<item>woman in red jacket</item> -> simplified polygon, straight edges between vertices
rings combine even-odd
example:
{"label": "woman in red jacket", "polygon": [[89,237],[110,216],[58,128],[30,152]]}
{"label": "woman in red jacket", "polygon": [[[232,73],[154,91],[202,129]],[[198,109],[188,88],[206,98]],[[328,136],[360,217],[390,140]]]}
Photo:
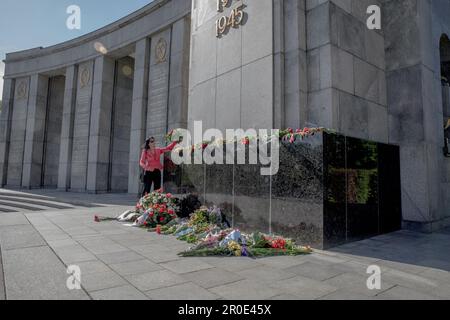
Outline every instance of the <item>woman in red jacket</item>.
{"label": "woman in red jacket", "polygon": [[152,183],[155,191],[161,189],[161,177],[163,169],[163,165],[161,163],[161,157],[164,153],[172,151],[179,142],[173,142],[168,146],[164,148],[157,148],[155,144],[155,137],[151,137],[146,140],[142,153],[140,161],[140,165],[144,170],[144,189],[142,197],[151,192]]}

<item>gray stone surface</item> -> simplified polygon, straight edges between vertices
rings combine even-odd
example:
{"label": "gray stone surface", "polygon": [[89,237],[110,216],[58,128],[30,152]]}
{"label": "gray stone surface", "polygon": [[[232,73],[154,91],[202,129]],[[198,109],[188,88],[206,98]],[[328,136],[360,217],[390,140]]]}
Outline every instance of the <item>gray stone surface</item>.
{"label": "gray stone surface", "polygon": [[[22,185],[23,157],[23,153],[26,130],[27,108],[28,104],[27,104],[30,85],[30,77],[17,79],[15,82],[13,109],[11,119],[10,147],[8,153],[8,162],[7,185],[18,187]],[[16,93],[20,87],[22,93],[20,94]]]}
{"label": "gray stone surface", "polygon": [[45,245],[45,241],[35,229],[30,225],[16,225],[14,226],[4,226],[0,227],[0,244],[3,250],[7,250],[25,248],[32,247],[41,246]]}
{"label": "gray stone surface", "polygon": [[58,189],[65,191],[70,188],[71,166],[71,162],[73,146],[74,122],[77,89],[78,69],[76,66],[71,66],[66,69],[64,96],[60,146],[60,155],[58,171]]}
{"label": "gray stone surface", "polygon": [[127,276],[151,272],[156,271],[164,269],[155,263],[151,262],[147,260],[139,260],[137,261],[124,262],[115,264],[111,264],[108,266],[120,275]]}
{"label": "gray stone surface", "polygon": [[[216,38],[215,22],[220,16],[230,14],[231,8],[226,8],[223,13],[217,12],[216,6],[207,1],[196,1],[192,14],[191,58],[188,125],[191,128],[194,121],[203,121],[204,130],[215,127],[224,128],[270,128],[274,125],[275,117],[273,102],[275,98],[273,82],[274,76],[273,12],[272,1],[260,0],[250,0],[246,2],[244,24],[238,28],[232,28],[220,38]],[[228,96],[232,96],[232,101],[219,93],[219,85],[229,89]]]}
{"label": "gray stone surface", "polygon": [[0,116],[0,182],[0,186],[2,187],[7,184],[8,161],[9,154],[8,153],[10,140],[11,128],[11,116],[13,111],[12,107],[14,100],[14,91],[15,87],[14,80],[10,79],[5,79],[3,85],[2,108]]}
{"label": "gray stone surface", "polygon": [[[87,184],[87,171],[89,144],[89,129],[92,92],[92,86],[94,67],[93,61],[92,61],[81,64],[78,68],[77,90],[74,122],[73,141],[73,146],[71,162],[71,166],[70,188],[74,191],[82,191],[86,190]],[[85,80],[81,83],[82,73]]]}
{"label": "gray stone surface", "polygon": [[126,279],[137,288],[142,291],[148,291],[154,289],[156,289],[173,286],[188,282],[178,275],[172,272],[165,270],[156,271],[142,274],[127,276]]}
{"label": "gray stone surface", "polygon": [[44,136],[43,164],[42,166],[43,174],[41,183],[44,187],[51,188],[56,188],[58,184],[59,166],[60,158],[61,138],[62,124],[65,84],[65,77],[61,76],[56,76],[49,79],[49,91],[47,110],[47,115]]}
{"label": "gray stone surface", "polygon": [[121,286],[97,291],[90,292],[91,297],[95,300],[112,300],[119,301],[128,300],[132,301],[141,300],[150,300],[144,294],[132,286],[128,285]]}
{"label": "gray stone surface", "polygon": [[45,127],[48,90],[48,77],[40,75],[33,75],[30,80],[30,84],[28,102],[25,142],[24,149],[28,151],[23,153],[23,162],[22,187],[29,188],[41,187],[42,163],[44,148]]}
{"label": "gray stone surface", "polygon": [[8,299],[15,300],[21,299],[38,300],[54,300],[59,299],[63,300],[82,299],[87,299],[88,297],[84,291],[76,290],[71,291],[66,286],[66,282],[68,275],[65,267],[54,253],[46,246],[36,247],[3,251],[3,261],[7,294]]}
{"label": "gray stone surface", "polygon": [[178,285],[159,289],[152,290],[145,293],[147,296],[154,300],[215,300],[219,298],[219,296],[192,283],[186,283]]}
{"label": "gray stone surface", "polygon": [[150,40],[146,38],[136,42],[133,88],[132,108],[131,115],[130,150],[129,167],[128,184],[128,192],[136,194],[139,192],[139,177],[140,171],[139,166],[139,162],[141,154],[141,145],[145,142],[146,128],[146,118],[148,99],[148,77],[150,50]]}
{"label": "gray stone surface", "polygon": [[[189,247],[170,236],[160,236],[140,229],[127,227],[115,222],[94,223],[93,214],[114,216],[122,212],[126,206],[108,205],[103,208],[78,208],[74,210],[46,211],[26,213],[26,217],[20,213],[0,214],[1,241],[7,298],[12,299],[134,299],[295,299],[390,299],[450,299],[450,271],[449,242],[450,232],[446,230],[431,235],[402,231],[342,246],[329,251],[316,250],[312,255],[295,257],[274,257],[254,260],[246,258],[180,258],[177,253]],[[69,291],[65,288],[67,278],[66,265],[77,264],[81,269],[82,291]],[[368,278],[367,269],[369,265],[378,265],[381,269],[382,290],[368,290],[366,284]],[[94,196],[98,203],[118,202],[126,201],[117,196],[115,202],[108,194]],[[71,202],[81,195],[47,191],[49,194],[72,195]],[[48,241],[43,243],[40,236]]]}
{"label": "gray stone surface", "polygon": [[1,246],[0,247],[0,300],[6,300],[6,293],[4,279],[3,265],[2,261],[2,257]]}
{"label": "gray stone surface", "polygon": [[95,273],[83,275],[81,275],[81,283],[83,287],[89,292],[112,288],[122,286],[126,284],[126,281],[121,277],[115,273],[111,271],[107,272]]}
{"label": "gray stone surface", "polygon": [[170,65],[170,59],[168,58],[171,54],[171,30],[167,29],[160,33],[153,35],[151,41],[151,52],[155,52],[157,46],[160,41],[164,41],[166,45],[167,55],[165,59],[161,60],[154,53],[150,57],[149,84],[148,93],[147,122],[146,137],[154,136],[160,144],[165,143],[164,136],[167,132],[168,126],[168,109]]}

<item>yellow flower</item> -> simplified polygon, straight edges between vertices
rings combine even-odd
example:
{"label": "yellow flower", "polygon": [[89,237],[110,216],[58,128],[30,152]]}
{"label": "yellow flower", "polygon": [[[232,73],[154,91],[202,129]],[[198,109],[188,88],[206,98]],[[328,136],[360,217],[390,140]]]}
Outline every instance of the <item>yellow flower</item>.
{"label": "yellow flower", "polygon": [[228,249],[230,249],[232,251],[238,252],[237,251],[241,252],[241,247],[238,243],[234,241],[230,241],[228,244]]}

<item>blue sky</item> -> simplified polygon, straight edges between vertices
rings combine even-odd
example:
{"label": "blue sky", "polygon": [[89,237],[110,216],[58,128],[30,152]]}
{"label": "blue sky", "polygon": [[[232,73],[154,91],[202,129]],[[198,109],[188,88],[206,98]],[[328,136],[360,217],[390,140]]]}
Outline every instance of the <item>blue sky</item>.
{"label": "blue sky", "polygon": [[[4,59],[7,52],[17,51],[41,46],[45,47],[72,39],[102,27],[144,6],[153,0],[0,0],[1,15],[0,22],[0,60]],[[66,12],[67,7],[71,5],[78,5],[81,9],[81,30],[69,30],[66,26],[66,21],[69,16]],[[3,79],[4,67],[3,62],[0,62],[0,100],[3,89]]]}

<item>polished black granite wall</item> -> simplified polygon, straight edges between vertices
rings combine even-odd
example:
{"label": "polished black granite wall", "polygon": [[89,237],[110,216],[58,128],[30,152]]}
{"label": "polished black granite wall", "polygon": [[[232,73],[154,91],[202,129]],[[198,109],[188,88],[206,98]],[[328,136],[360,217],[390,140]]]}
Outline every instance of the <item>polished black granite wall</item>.
{"label": "polished black granite wall", "polygon": [[282,143],[280,150],[279,172],[273,176],[264,176],[260,174],[261,165],[192,165],[174,166],[167,157],[164,177],[166,190],[177,194],[194,193],[198,194],[204,203],[221,207],[235,227],[245,231],[259,231],[278,234],[296,239],[298,243],[319,248],[326,248],[380,234],[400,229],[401,221],[399,147],[370,142],[334,134],[324,133],[293,143]]}

